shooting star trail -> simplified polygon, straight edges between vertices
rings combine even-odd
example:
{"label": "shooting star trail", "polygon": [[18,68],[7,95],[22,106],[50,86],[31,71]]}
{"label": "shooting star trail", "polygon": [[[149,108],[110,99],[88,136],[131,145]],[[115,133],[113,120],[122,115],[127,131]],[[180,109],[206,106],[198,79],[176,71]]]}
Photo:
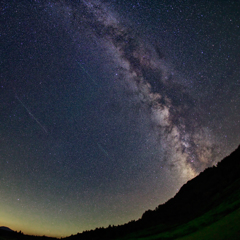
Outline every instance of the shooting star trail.
{"label": "shooting star trail", "polygon": [[101,151],[108,157],[109,157],[109,155],[105,149],[103,149],[103,148],[98,142],[97,144],[98,146]]}
{"label": "shooting star trail", "polygon": [[82,69],[86,74],[92,81],[95,85],[98,85],[96,82],[85,69],[78,61],[76,61]]}
{"label": "shooting star trail", "polygon": [[26,109],[29,114],[39,125],[44,131],[48,134],[47,130],[45,128],[35,117],[30,111],[23,103],[16,94],[17,101],[18,100],[21,104],[25,109]]}

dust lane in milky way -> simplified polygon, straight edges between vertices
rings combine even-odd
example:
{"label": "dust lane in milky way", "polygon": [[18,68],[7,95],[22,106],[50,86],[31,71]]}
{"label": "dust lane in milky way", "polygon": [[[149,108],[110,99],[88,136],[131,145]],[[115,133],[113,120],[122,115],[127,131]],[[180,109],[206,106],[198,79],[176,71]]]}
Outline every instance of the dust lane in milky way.
{"label": "dust lane in milky way", "polygon": [[147,46],[147,41],[136,36],[132,30],[122,26],[114,16],[105,6],[98,2],[84,2],[78,7],[85,10],[77,11],[73,6],[66,4],[56,4],[50,8],[57,8],[52,11],[61,12],[67,29],[71,29],[75,37],[78,32],[78,28],[84,24],[92,27],[90,31],[102,43],[115,63],[118,70],[118,75],[117,79],[128,94],[125,96],[131,99],[135,105],[143,109],[150,119],[151,129],[149,131],[156,142],[164,150],[168,160],[178,168],[181,174],[185,175],[184,177],[189,178],[193,177],[197,173],[213,163],[216,156],[216,149],[217,145],[214,139],[211,139],[207,128],[201,125],[201,116],[199,112],[195,107],[195,98],[189,94],[187,89],[176,78],[164,59],[160,58],[162,54],[155,48],[151,46]]}

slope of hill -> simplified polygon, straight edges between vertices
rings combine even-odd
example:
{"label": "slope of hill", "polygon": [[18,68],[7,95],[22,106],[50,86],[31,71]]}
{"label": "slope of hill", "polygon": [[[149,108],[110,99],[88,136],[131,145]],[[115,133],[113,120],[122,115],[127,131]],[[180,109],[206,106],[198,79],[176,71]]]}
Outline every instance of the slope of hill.
{"label": "slope of hill", "polygon": [[[160,205],[154,210],[149,210],[145,212],[139,220],[130,222],[120,226],[110,226],[107,228],[98,228],[94,230],[88,231],[67,237],[66,240],[104,240],[110,239],[127,240],[134,240],[139,239],[144,240],[153,239],[163,239],[167,240],[180,238],[184,240],[191,239],[213,239],[211,236],[218,234],[218,239],[240,239],[240,203],[240,145],[233,153],[218,163],[217,167],[212,167],[205,170],[196,177],[185,184],[175,196],[164,204]],[[2,230],[0,229],[0,240],[25,239],[39,239],[42,237],[27,236],[20,233]],[[54,239],[45,237],[45,239]]]}
{"label": "slope of hill", "polygon": [[2,227],[1,225],[0,230],[9,231],[14,231],[9,228],[4,226],[3,226]]}
{"label": "slope of hill", "polygon": [[225,158],[215,166],[207,169],[191,180],[186,183],[175,196],[164,204],[160,205],[154,210],[149,210],[145,212],[139,220],[130,222],[121,226],[111,226],[106,229],[100,228],[91,231],[87,231],[67,238],[68,239],[127,239],[156,239],[175,239],[178,237],[183,236],[215,222],[230,213],[236,210],[240,207],[240,145],[231,155]]}
{"label": "slope of hill", "polygon": [[231,155],[225,158],[215,167],[208,168],[196,177],[184,184],[178,193],[171,199],[164,204],[157,207],[155,211],[150,210],[144,213],[142,217],[142,221],[149,222],[167,222],[174,223],[186,221],[198,216],[208,211],[217,206],[235,192],[237,187],[233,184],[240,179],[240,145]]}

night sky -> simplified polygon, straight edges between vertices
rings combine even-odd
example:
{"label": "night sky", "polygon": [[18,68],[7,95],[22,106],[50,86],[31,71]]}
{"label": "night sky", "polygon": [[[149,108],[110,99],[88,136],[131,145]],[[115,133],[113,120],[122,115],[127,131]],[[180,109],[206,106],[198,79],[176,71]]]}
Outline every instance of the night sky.
{"label": "night sky", "polygon": [[240,1],[186,1],[127,1],[119,0],[97,1],[91,0],[67,1],[13,1],[3,0],[0,5],[1,15],[1,47],[0,98],[0,225],[32,234],[62,237],[98,227],[122,224],[141,217],[144,211],[155,208],[175,195],[182,185],[208,167],[213,165],[235,149],[240,143]]}

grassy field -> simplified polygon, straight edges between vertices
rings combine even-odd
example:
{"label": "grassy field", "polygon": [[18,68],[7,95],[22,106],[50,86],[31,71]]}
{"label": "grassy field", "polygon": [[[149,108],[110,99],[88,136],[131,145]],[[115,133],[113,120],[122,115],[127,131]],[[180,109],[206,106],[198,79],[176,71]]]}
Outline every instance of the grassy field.
{"label": "grassy field", "polygon": [[214,208],[210,211],[195,219],[185,224],[177,226],[170,226],[172,227],[161,225],[157,226],[133,233],[118,239],[125,240],[177,240],[186,240],[195,239],[193,240],[201,239],[208,240],[212,239],[225,240],[229,240],[240,239],[240,193],[238,190],[233,196],[229,197],[228,201],[223,202],[218,206]]}
{"label": "grassy field", "polygon": [[235,240],[239,240],[240,238],[240,208],[235,211],[229,214],[218,221],[195,232],[187,236],[180,238],[175,239],[178,240],[211,240],[215,239],[220,240],[230,240],[228,239]]}
{"label": "grassy field", "polygon": [[[213,218],[209,218],[211,213],[207,214],[188,223],[181,226],[176,227],[169,231],[167,231],[157,234],[151,233],[151,229],[142,232],[137,234],[132,234],[127,237],[120,239],[129,240],[168,240],[172,239],[179,240],[216,240],[214,239],[223,240],[236,240],[240,239],[240,207],[238,209],[228,214],[217,221],[213,222]],[[209,224],[210,220],[213,223]],[[185,237],[178,237],[183,236]]]}

